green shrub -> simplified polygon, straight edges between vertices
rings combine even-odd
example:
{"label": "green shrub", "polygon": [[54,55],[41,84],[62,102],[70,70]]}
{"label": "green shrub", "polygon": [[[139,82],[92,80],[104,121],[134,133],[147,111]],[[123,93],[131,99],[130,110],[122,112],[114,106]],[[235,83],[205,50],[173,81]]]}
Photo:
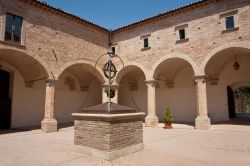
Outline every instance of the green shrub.
{"label": "green shrub", "polygon": [[169,108],[167,108],[164,112],[164,114],[163,119],[165,123],[172,123],[174,120],[174,118]]}

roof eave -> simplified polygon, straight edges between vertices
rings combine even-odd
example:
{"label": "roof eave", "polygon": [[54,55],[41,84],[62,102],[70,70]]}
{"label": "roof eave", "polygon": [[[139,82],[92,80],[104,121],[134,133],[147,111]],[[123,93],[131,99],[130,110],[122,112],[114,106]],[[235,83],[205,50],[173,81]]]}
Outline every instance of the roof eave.
{"label": "roof eave", "polygon": [[159,14],[155,16],[141,20],[136,22],[119,28],[112,31],[113,34],[115,34],[128,30],[133,29],[139,27],[143,25],[152,23],[164,18],[165,18],[178,14],[188,11],[205,6],[212,3],[219,1],[220,0],[200,0],[200,1],[190,4],[187,5],[173,10],[168,11],[164,13]]}

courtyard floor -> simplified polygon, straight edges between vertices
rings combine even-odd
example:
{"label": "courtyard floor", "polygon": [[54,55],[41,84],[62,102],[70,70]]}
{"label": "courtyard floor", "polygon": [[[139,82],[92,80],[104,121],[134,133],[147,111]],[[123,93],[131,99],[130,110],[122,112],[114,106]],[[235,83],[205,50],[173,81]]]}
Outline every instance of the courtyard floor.
{"label": "courtyard floor", "polygon": [[121,158],[110,162],[108,162],[91,157],[81,155],[74,152],[73,137],[73,127],[68,127],[62,128],[59,132],[46,134],[38,130],[25,131],[18,132],[0,133],[0,166],[55,166],[59,165],[86,166],[106,166],[104,165],[121,166],[184,166],[188,165],[193,166],[240,166],[250,166],[250,125],[243,125],[221,124],[213,125],[211,129],[206,131],[195,130],[192,126],[177,124],[174,125],[174,129],[170,130],[166,130],[161,127],[162,123],[159,127],[153,128],[144,128],[144,136],[145,150]]}

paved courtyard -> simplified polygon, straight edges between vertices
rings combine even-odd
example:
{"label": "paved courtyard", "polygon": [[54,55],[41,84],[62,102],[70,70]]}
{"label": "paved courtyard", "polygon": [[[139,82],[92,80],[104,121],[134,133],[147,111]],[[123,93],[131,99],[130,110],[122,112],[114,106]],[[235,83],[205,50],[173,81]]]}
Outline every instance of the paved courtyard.
{"label": "paved courtyard", "polygon": [[89,166],[109,165],[116,166],[169,166],[167,165],[176,166],[183,166],[187,165],[194,166],[201,166],[205,165],[209,166],[213,165],[214,166],[250,166],[250,125],[243,125],[221,124],[213,125],[211,129],[207,131],[194,130],[192,126],[177,124],[175,124],[173,130],[165,130],[160,126],[156,128],[144,128],[144,136],[145,150],[133,154],[110,162],[108,162],[86,156],[82,156],[74,152],[73,139],[73,127],[68,127],[62,128],[59,132],[46,134],[41,132],[40,130],[34,130],[22,132],[2,133],[0,135],[0,165],[3,166],[45,166],[49,165],[53,166],[62,165],[69,165],[76,166],[80,165]]}

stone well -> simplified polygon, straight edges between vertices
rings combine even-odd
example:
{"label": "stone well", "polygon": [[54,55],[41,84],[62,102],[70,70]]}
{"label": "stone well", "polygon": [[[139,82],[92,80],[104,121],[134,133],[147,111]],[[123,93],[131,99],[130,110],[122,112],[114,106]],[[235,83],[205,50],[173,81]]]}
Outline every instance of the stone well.
{"label": "stone well", "polygon": [[92,156],[106,160],[111,160],[133,153],[144,149],[143,138],[143,121],[145,113],[140,112],[136,112],[136,110],[123,106],[113,103],[112,102],[109,110],[108,107],[108,103],[102,104],[85,109],[82,113],[74,113],[72,114],[75,119],[74,141],[76,148],[77,152],[87,155]]}

